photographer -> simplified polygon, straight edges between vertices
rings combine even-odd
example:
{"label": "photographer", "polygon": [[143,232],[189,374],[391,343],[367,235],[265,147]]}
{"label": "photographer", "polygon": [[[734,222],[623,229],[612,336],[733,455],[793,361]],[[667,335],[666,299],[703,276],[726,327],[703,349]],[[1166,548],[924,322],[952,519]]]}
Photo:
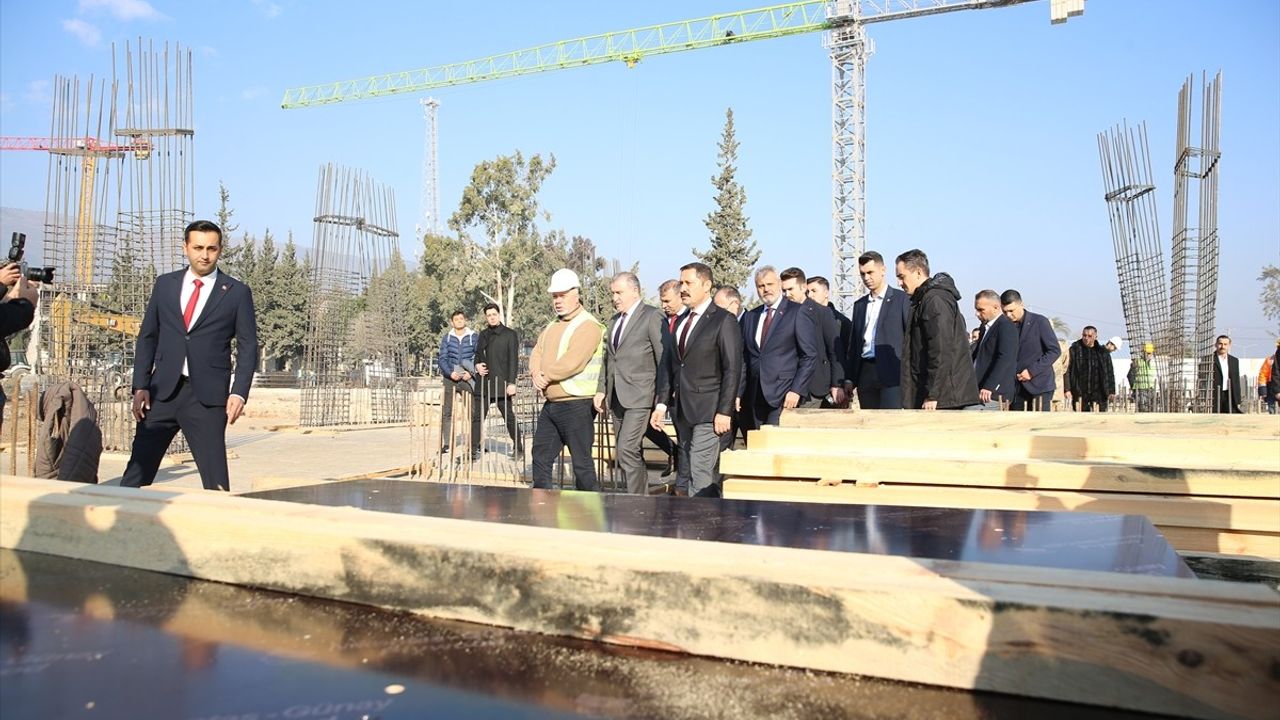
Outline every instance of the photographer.
{"label": "photographer", "polygon": [[[33,321],[39,293],[39,283],[30,283],[23,275],[20,265],[12,263],[0,268],[0,283],[8,289],[0,303],[0,338],[4,338],[0,345],[0,372],[8,370],[11,360],[8,344],[8,337],[28,327]],[[2,423],[2,414],[5,398],[2,386],[0,386],[0,423]]]}

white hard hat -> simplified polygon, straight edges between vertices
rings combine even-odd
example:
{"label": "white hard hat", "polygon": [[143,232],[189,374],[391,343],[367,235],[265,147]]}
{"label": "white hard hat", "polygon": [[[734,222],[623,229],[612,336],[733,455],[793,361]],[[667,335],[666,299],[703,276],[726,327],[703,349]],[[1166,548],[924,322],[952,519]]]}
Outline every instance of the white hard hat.
{"label": "white hard hat", "polygon": [[548,289],[548,292],[553,293],[565,292],[572,289],[580,287],[580,282],[577,273],[570,269],[563,268],[558,270],[552,275]]}
{"label": "white hard hat", "polygon": [[1122,339],[1118,336],[1113,336],[1107,343],[1114,345],[1117,350],[1122,346]]}

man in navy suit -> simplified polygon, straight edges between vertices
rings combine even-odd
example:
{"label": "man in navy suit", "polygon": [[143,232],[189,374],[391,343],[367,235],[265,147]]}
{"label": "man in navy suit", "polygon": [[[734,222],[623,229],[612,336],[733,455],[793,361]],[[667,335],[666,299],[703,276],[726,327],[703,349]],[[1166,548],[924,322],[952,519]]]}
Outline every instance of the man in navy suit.
{"label": "man in navy suit", "polygon": [[908,295],[900,289],[888,286],[883,256],[876,251],[867,251],[858,258],[860,275],[868,293],[857,300],[854,305],[849,347],[846,356],[845,376],[847,383],[857,390],[860,409],[903,409],[900,383],[902,347],[908,324],[910,307]]}
{"label": "man in navy suit", "polygon": [[790,267],[780,274],[782,292],[788,300],[801,305],[805,312],[809,314],[819,332],[820,349],[807,391],[802,399],[802,406],[831,408],[840,404],[843,392],[843,370],[837,345],[840,335],[840,327],[835,315],[824,305],[809,297],[807,290],[807,279],[803,270],[797,267]]}
{"label": "man in navy suit", "polygon": [[[225,443],[226,426],[238,420],[246,402],[258,358],[255,312],[250,288],[216,269],[223,246],[222,230],[214,223],[201,220],[189,224],[184,231],[184,249],[190,268],[161,275],[156,280],[137,338],[133,377],[133,414],[138,421],[130,459],[120,485],[128,487],[150,486],[173,436],[181,429],[188,442],[205,488],[229,491]],[[231,342],[234,337],[237,345],[234,382],[231,367]]]}
{"label": "man in navy suit", "polygon": [[650,426],[661,431],[668,406],[677,431],[680,457],[678,471],[680,484],[688,488],[688,495],[719,496],[720,481],[718,468],[720,453],[732,444],[732,419],[742,368],[742,346],[739,326],[732,314],[712,302],[713,273],[704,263],[690,263],[680,269],[680,296],[688,311],[680,316],[671,342],[667,344],[656,380],[655,407],[650,417]]}
{"label": "man in navy suit", "polygon": [[1026,311],[1020,293],[1016,290],[1010,289],[1001,294],[1002,313],[1019,328],[1019,346],[1016,362],[1017,372],[1015,376],[1019,386],[1011,409],[1050,411],[1056,384],[1052,364],[1061,356],[1061,349],[1048,319],[1042,315]]}
{"label": "man in navy suit", "polygon": [[782,294],[780,276],[772,266],[763,266],[755,274],[756,287],[763,304],[745,315],[741,323],[745,371],[741,397],[743,409],[751,413],[754,428],[768,424],[777,425],[782,410],[797,408],[808,395],[809,384],[822,348],[821,333],[811,312],[803,312],[803,306],[788,299]]}
{"label": "man in navy suit", "polygon": [[999,410],[1004,405],[1012,404],[1016,396],[1017,384],[1015,377],[1017,371],[1016,364],[1019,341],[1018,330],[1008,318],[1003,315],[999,295],[993,289],[984,289],[975,296],[975,314],[980,322],[979,337],[972,347],[974,367],[980,400],[985,408]]}

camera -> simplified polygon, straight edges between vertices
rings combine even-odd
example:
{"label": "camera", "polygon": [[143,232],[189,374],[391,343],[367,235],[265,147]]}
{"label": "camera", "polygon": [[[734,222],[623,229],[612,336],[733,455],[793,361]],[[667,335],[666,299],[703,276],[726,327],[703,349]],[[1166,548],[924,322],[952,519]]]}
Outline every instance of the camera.
{"label": "camera", "polygon": [[55,268],[47,266],[43,267],[28,267],[22,258],[24,258],[26,237],[25,233],[13,232],[11,238],[11,243],[7,258],[9,263],[20,264],[23,276],[29,281],[45,283],[53,283]]}

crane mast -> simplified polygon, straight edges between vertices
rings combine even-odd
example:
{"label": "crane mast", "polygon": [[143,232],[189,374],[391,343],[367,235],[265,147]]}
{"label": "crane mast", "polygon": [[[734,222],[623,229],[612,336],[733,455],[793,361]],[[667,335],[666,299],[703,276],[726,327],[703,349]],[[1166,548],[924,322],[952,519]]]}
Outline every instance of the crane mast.
{"label": "crane mast", "polygon": [[[619,61],[632,68],[645,57],[823,31],[832,66],[832,301],[847,314],[864,289],[859,281],[857,259],[865,249],[866,229],[865,196],[865,64],[874,49],[864,25],[964,10],[998,8],[1023,4],[1034,0],[808,0],[565,40],[463,62],[288,89],[280,105],[286,110],[381,97]],[[1050,21],[1056,24],[1083,13],[1084,0],[1050,0]]]}

